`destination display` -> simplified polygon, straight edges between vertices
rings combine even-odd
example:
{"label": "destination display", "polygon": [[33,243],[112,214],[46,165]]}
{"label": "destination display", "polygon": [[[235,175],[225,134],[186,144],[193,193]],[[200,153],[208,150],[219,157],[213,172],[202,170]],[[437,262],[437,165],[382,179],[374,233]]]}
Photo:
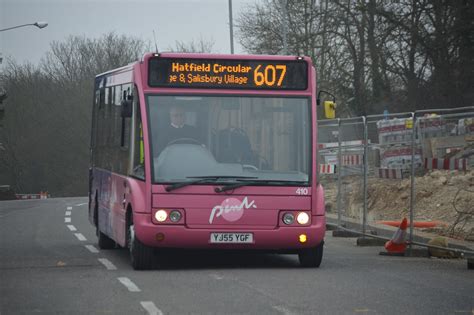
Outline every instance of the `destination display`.
{"label": "destination display", "polygon": [[152,87],[195,88],[257,89],[288,90],[306,90],[308,86],[308,66],[305,60],[273,60],[269,61],[253,60],[196,59],[169,58],[156,57],[149,60],[149,73],[148,84]]}

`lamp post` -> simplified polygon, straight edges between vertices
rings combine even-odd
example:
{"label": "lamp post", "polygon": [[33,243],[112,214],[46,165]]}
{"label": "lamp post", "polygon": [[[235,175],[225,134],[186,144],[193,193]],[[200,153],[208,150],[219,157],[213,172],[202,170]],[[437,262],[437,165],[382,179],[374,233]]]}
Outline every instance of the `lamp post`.
{"label": "lamp post", "polygon": [[20,25],[7,28],[3,29],[0,29],[0,32],[5,31],[22,27],[29,26],[35,26],[41,29],[46,27],[49,24],[46,22],[34,22],[36,23],[32,23]]}
{"label": "lamp post", "polygon": [[233,24],[232,7],[232,0],[229,0],[228,3],[229,11],[229,15],[230,39],[230,46],[231,54],[234,54],[234,49],[233,32]]}

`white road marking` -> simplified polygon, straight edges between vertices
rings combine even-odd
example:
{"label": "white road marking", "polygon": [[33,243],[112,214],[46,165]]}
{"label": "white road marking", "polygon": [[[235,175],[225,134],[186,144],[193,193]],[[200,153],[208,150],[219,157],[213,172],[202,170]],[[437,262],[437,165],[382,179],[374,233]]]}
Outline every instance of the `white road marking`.
{"label": "white road marking", "polygon": [[99,258],[98,260],[109,270],[117,270],[117,268],[112,262],[105,258]]}
{"label": "white road marking", "polygon": [[131,292],[139,292],[141,291],[129,278],[125,277],[118,277],[117,279]]}
{"label": "white road marking", "polygon": [[66,211],[65,214],[65,216],[70,216],[71,215],[71,211]]}
{"label": "white road marking", "polygon": [[85,241],[87,240],[82,233],[75,233],[75,235],[79,241]]}
{"label": "white road marking", "polygon": [[217,274],[210,274],[210,277],[215,279],[216,280],[222,280],[223,278],[224,277]]}
{"label": "white road marking", "polygon": [[72,210],[72,207],[68,206],[67,209],[68,210]]}
{"label": "white road marking", "polygon": [[291,315],[296,313],[293,313],[289,310],[283,306],[277,305],[275,306],[273,306],[273,308],[285,315]]}
{"label": "white road marking", "polygon": [[95,247],[92,245],[85,245],[86,248],[92,253],[99,253],[99,250]]}
{"label": "white road marking", "polygon": [[74,205],[76,206],[81,206],[89,204],[87,203],[81,203],[79,204]]}
{"label": "white road marking", "polygon": [[70,223],[71,222],[71,218],[69,217],[65,217],[64,220],[65,223]]}
{"label": "white road marking", "polygon": [[67,225],[67,226],[70,230],[71,231],[77,231],[76,227],[73,225]]}
{"label": "white road marking", "polygon": [[163,313],[161,310],[157,308],[153,302],[149,301],[142,301],[140,303],[145,310],[151,315],[163,315]]}

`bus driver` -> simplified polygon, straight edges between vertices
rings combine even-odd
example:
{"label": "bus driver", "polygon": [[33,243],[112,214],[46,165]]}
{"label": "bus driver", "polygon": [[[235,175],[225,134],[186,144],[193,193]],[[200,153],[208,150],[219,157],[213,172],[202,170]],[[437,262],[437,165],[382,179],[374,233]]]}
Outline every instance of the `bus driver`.
{"label": "bus driver", "polygon": [[162,148],[174,143],[192,143],[201,144],[201,143],[198,131],[196,127],[189,125],[185,123],[186,119],[186,113],[183,106],[177,105],[172,105],[169,112],[170,116],[170,124],[165,128],[161,129],[160,142]]}

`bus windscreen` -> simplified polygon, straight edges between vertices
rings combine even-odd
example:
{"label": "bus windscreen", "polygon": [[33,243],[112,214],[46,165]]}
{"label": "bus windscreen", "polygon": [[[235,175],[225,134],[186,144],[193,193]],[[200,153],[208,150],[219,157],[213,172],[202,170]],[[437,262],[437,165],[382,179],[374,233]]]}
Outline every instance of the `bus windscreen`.
{"label": "bus windscreen", "polygon": [[214,88],[237,89],[290,90],[306,90],[308,86],[308,63],[304,60],[245,60],[223,59],[203,59],[169,58],[158,57],[149,59],[149,72],[148,83],[150,87],[185,88]]}

